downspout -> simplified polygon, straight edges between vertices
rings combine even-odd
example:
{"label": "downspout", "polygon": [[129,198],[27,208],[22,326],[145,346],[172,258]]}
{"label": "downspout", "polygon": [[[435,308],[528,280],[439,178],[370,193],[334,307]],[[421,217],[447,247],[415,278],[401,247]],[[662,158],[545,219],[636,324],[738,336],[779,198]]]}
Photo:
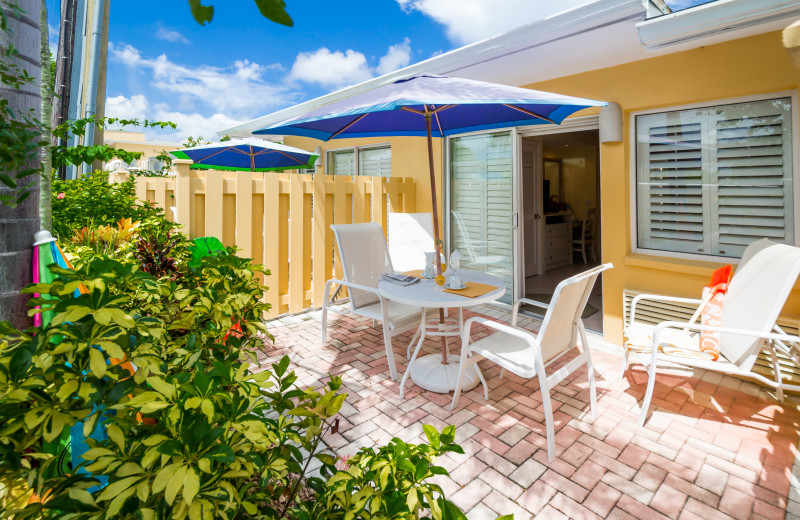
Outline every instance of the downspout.
{"label": "downspout", "polygon": [[[102,51],[102,38],[104,17],[105,0],[93,0],[94,8],[92,15],[92,30],[90,40],[90,51],[89,56],[90,64],[89,75],[87,83],[87,90],[84,117],[88,118],[97,115],[97,96],[100,64]],[[94,146],[95,132],[96,125],[90,123],[86,128],[84,139],[84,146]],[[92,165],[84,165],[84,170],[83,175],[87,173],[85,169],[90,168]]]}
{"label": "downspout", "polygon": [[[77,0],[77,5],[75,11],[73,28],[74,36],[70,69],[70,93],[67,120],[74,121],[81,117],[81,103],[83,96],[82,76],[85,68],[86,50],[86,6],[87,0]],[[70,179],[77,179],[77,165],[66,166],[65,178]],[[79,137],[69,134],[67,141],[67,146],[75,146],[80,144]]]}

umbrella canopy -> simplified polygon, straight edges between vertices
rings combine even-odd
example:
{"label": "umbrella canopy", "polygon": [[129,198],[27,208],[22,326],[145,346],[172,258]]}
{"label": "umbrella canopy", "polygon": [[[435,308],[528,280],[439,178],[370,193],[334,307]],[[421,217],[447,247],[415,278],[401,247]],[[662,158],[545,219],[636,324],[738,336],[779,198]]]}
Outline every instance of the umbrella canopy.
{"label": "umbrella canopy", "polygon": [[235,139],[225,142],[220,142],[169,152],[175,157],[181,159],[188,159],[193,161],[192,169],[211,169],[231,171],[272,171],[290,169],[312,168],[319,155],[301,149],[259,139]]}
{"label": "umbrella canopy", "polygon": [[588,107],[603,106],[608,103],[467,79],[426,74],[396,81],[367,92],[324,106],[292,119],[255,131],[254,134],[275,134],[304,136],[324,140],[347,138],[386,136],[428,136],[424,116],[427,109],[432,115],[431,137],[438,137],[481,130],[538,124],[560,124],[563,119],[577,111]]}

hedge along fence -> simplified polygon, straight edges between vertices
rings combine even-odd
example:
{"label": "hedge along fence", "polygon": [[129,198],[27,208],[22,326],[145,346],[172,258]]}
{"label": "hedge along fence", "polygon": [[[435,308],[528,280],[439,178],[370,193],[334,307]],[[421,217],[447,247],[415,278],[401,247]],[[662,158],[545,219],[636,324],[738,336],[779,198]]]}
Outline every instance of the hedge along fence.
{"label": "hedge along fence", "polygon": [[[190,161],[177,160],[177,175],[170,177],[137,177],[136,190],[138,198],[152,202],[164,210],[168,219],[183,225],[192,237],[215,236],[227,246],[235,245],[240,249],[239,256],[250,257],[270,270],[271,274],[264,282],[270,289],[265,293],[265,301],[273,306],[267,317],[274,317],[289,312],[294,313],[322,306],[325,282],[332,277],[342,278],[343,274],[330,225],[376,221],[386,231],[387,212],[415,212],[416,206],[414,179],[398,177],[341,176],[264,172],[233,172],[189,170]],[[124,181],[128,174],[118,173],[110,175],[110,182]]]}

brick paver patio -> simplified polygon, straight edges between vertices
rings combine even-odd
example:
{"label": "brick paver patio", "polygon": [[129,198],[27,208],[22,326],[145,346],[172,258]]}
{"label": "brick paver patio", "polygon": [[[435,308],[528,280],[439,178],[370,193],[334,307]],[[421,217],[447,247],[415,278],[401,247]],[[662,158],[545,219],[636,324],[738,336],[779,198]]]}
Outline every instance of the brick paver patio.
{"label": "brick paver patio", "polygon": [[[597,379],[598,417],[592,421],[588,404],[588,384],[585,371],[579,371],[558,386],[553,396],[557,457],[551,465],[547,460],[544,422],[538,381],[509,376],[499,379],[499,367],[483,360],[480,365],[490,386],[490,401],[484,401],[481,386],[463,394],[456,411],[449,411],[451,396],[427,392],[408,381],[405,400],[398,396],[398,383],[390,380],[380,327],[374,328],[371,320],[330,314],[329,343],[320,347],[319,312],[285,318],[268,323],[276,343],[263,346],[262,366],[287,353],[303,385],[317,385],[330,373],[342,375],[348,398],[343,408],[340,432],[324,439],[337,456],[353,454],[362,446],[384,443],[396,436],[408,442],[422,442],[422,423],[440,428],[454,423],[465,455],[445,456],[438,461],[451,475],[438,481],[450,499],[460,506],[470,520],[495,519],[498,515],[513,513],[516,519],[575,518],[703,519],[800,518],[797,457],[800,414],[796,398],[780,404],[761,387],[717,374],[702,373],[691,376],[660,374],[653,400],[653,413],[644,428],[637,426],[639,407],[645,388],[646,372],[636,361],[623,379],[619,379],[620,358],[590,340]],[[404,372],[409,334],[394,339],[394,351],[400,373]],[[479,312],[501,316],[505,312],[481,306]],[[434,340],[425,345],[437,352],[439,343]]]}

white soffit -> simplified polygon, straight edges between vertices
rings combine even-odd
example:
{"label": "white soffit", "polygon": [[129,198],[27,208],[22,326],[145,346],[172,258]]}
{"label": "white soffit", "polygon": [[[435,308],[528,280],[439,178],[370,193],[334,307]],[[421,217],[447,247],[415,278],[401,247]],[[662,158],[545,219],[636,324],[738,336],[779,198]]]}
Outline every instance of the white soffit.
{"label": "white soffit", "polygon": [[[709,45],[729,40],[782,29],[800,17],[800,1],[778,0],[718,0],[713,2],[667,15],[641,22],[637,26],[641,43],[649,50],[657,50],[669,47],[671,52],[693,48],[700,44]],[[697,42],[702,38],[702,43]]]}

